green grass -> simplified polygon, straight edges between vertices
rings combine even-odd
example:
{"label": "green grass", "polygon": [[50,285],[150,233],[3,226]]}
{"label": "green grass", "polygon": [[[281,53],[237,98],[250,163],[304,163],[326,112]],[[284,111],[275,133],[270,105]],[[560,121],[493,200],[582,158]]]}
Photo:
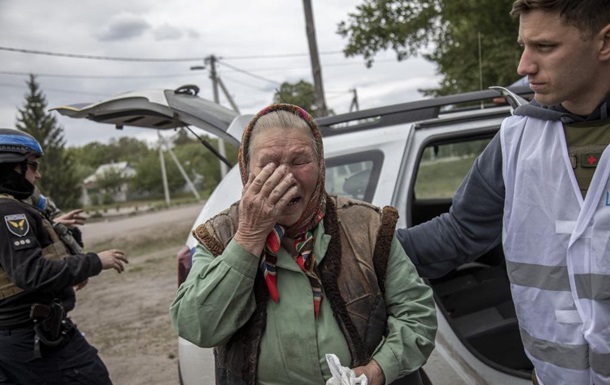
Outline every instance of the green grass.
{"label": "green grass", "polygon": [[161,227],[152,228],[149,232],[142,232],[135,236],[132,234],[128,236],[113,238],[111,242],[104,240],[91,244],[87,249],[97,252],[107,249],[109,244],[115,245],[122,250],[129,256],[138,256],[145,255],[160,250],[169,249],[173,249],[177,252],[184,243],[191,229],[192,223],[183,224]]}
{"label": "green grass", "polygon": [[415,188],[415,194],[418,199],[451,198],[472,165],[475,158],[473,155],[472,157],[460,158],[444,161],[429,163],[421,163],[418,173]]}
{"label": "green grass", "polygon": [[[168,208],[164,198],[155,198],[157,199],[137,200],[131,200],[123,202],[116,202],[108,204],[88,206],[84,208],[86,213],[92,218],[102,218],[105,214],[114,212],[124,208],[133,208],[137,211],[143,208],[149,208],[149,210],[156,210]],[[209,194],[205,195],[201,194],[201,199],[197,200],[192,194],[171,195],[169,207],[177,206],[187,204],[195,203],[206,199]]]}

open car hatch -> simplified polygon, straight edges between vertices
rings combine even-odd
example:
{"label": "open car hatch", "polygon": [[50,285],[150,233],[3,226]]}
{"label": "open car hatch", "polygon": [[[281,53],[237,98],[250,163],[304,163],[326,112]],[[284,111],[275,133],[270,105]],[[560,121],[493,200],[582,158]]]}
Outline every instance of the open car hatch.
{"label": "open car hatch", "polygon": [[62,115],[73,118],[85,118],[96,122],[114,125],[117,129],[121,129],[125,126],[131,126],[164,130],[165,129],[173,129],[185,126],[195,126],[232,144],[239,145],[240,139],[228,133],[230,125],[238,115],[237,112],[210,101],[197,96],[199,88],[193,85],[186,85],[175,90],[159,89],[126,93],[91,104],[83,103],[51,108]]}

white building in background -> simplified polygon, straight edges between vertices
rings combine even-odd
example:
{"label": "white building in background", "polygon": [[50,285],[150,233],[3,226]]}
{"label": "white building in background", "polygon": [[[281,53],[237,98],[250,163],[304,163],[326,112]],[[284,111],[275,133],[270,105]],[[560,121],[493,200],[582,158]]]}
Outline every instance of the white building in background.
{"label": "white building in background", "polygon": [[[126,162],[117,162],[100,165],[94,173],[85,178],[82,184],[82,204],[85,206],[96,204],[126,201],[129,193],[129,181],[136,175],[136,171]],[[117,182],[112,186],[107,186],[109,180],[113,180]]]}

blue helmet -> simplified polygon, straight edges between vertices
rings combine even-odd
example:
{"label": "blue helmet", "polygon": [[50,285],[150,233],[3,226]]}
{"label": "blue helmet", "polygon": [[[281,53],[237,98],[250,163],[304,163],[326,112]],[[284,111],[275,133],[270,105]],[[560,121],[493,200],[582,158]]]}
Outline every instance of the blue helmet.
{"label": "blue helmet", "polygon": [[40,145],[36,139],[25,132],[13,129],[0,128],[0,164],[7,163],[19,163],[25,161],[32,153],[37,157],[43,156],[43,151]]}

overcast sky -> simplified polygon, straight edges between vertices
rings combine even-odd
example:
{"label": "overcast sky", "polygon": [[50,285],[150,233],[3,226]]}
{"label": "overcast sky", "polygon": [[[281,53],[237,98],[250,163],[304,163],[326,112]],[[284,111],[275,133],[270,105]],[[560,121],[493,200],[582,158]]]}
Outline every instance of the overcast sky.
{"label": "overcast sky", "polygon": [[[0,0],[0,127],[14,127],[18,110],[25,102],[27,73],[35,73],[50,107],[83,102],[94,102],[125,92],[146,89],[174,89],[185,84],[197,84],[201,89],[199,96],[213,101],[209,70],[193,71],[190,67],[203,64],[203,58],[213,55],[220,59],[217,66],[218,74],[242,113],[254,113],[271,103],[274,91],[283,82],[296,82],[303,80],[313,83],[302,0],[115,0],[93,1],[59,0]],[[348,112],[353,94],[350,89],[357,89],[360,110],[414,100],[421,97],[417,90],[438,86],[438,80],[433,65],[420,58],[397,62],[393,50],[380,54],[372,68],[367,69],[361,57],[346,59],[341,52],[347,41],[336,33],[338,23],[346,18],[362,1],[354,0],[312,0],[314,19],[327,105],[337,113]],[[157,133],[141,128],[126,127],[122,132],[113,127],[64,117],[54,113],[65,132],[65,138],[69,146],[78,146],[94,141],[106,143],[112,138],[131,136],[151,140]],[[86,59],[51,54],[62,54],[117,58],[166,59],[193,59],[170,62],[148,62]],[[220,103],[231,107],[221,92]],[[28,53],[23,50],[44,52],[49,54]]]}

